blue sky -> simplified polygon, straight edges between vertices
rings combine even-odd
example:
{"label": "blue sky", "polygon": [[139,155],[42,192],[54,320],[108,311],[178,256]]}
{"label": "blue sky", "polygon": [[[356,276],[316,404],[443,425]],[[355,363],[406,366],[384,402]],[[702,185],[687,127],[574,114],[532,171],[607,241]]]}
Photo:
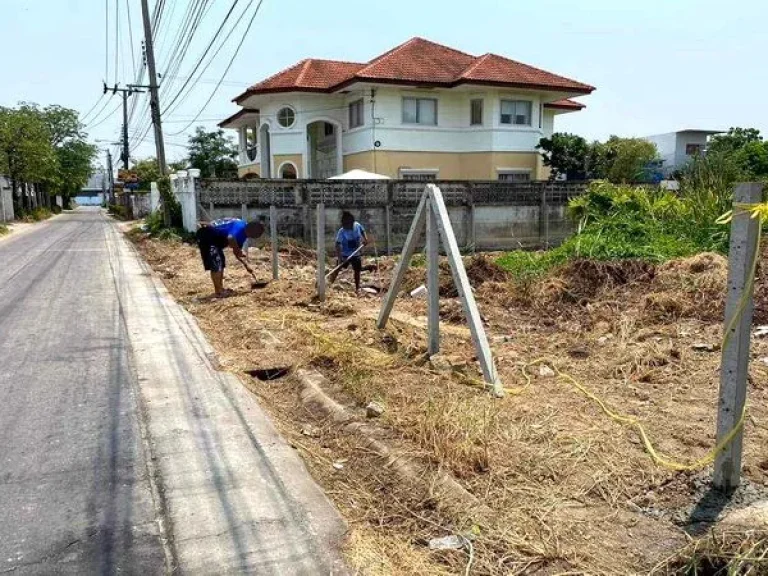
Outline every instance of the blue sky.
{"label": "blue sky", "polygon": [[[238,109],[230,101],[241,89],[307,56],[363,62],[417,34],[473,54],[497,53],[597,86],[595,93],[581,99],[588,107],[585,111],[558,117],[555,129],[602,139],[613,133],[626,136],[651,134],[685,128],[726,129],[730,126],[753,126],[768,134],[768,112],[762,102],[768,89],[764,57],[768,3],[758,0],[727,2],[711,0],[570,0],[475,0],[465,3],[430,0],[393,0],[363,3],[349,0],[263,0],[263,5],[224,84],[202,114],[200,123],[209,127]],[[106,71],[112,84],[115,80],[115,4],[119,4],[122,47],[118,51],[117,80],[122,83],[133,81],[127,6],[131,14],[135,54],[139,53],[142,34],[139,0],[0,0],[1,45],[0,54],[0,105],[12,105],[23,100],[43,104],[56,103],[86,112],[98,100]],[[197,114],[213,90],[241,36],[238,29],[180,106],[165,118],[170,160],[184,154],[185,133],[177,134]],[[188,74],[234,0],[209,0],[210,8],[197,31],[178,76]],[[166,26],[161,27],[158,48],[158,69],[167,66],[169,49],[190,0],[166,0]],[[119,136],[121,120],[116,96],[95,119],[104,122],[88,129],[91,138],[114,142]],[[133,157],[155,155],[150,131],[146,141],[136,143]],[[105,2],[110,7],[109,52],[105,59]],[[130,127],[132,134],[142,126],[141,104]],[[167,78],[169,95],[179,89],[183,80]],[[236,16],[248,0],[240,0]]]}

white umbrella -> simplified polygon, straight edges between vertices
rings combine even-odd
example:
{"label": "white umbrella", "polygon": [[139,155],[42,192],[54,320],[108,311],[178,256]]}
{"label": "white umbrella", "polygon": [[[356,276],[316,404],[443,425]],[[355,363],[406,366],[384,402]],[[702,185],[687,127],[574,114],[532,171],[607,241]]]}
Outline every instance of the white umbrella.
{"label": "white umbrella", "polygon": [[329,180],[387,180],[391,179],[390,177],[383,175],[365,171],[363,170],[355,169],[346,173],[329,178]]}

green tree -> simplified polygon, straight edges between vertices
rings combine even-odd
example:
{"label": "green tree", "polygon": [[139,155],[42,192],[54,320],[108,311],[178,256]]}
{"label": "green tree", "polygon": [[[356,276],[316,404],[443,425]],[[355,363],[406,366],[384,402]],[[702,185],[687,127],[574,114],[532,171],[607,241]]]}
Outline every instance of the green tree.
{"label": "green tree", "polygon": [[198,126],[194,135],[189,137],[189,162],[191,166],[200,170],[202,177],[207,178],[213,177],[226,178],[232,178],[237,177],[237,165],[235,161],[238,151],[236,146],[232,139],[226,136],[223,130],[219,129],[208,133],[203,127]]}
{"label": "green tree", "polygon": [[768,178],[768,142],[763,139],[759,130],[752,128],[741,128],[737,127],[729,129],[728,133],[713,136],[708,146],[708,157],[721,159],[735,165],[740,173],[740,179],[748,180],[758,178]]}
{"label": "green tree", "polygon": [[93,172],[93,161],[97,152],[97,147],[82,140],[75,139],[66,141],[56,148],[56,154],[58,158],[57,183],[56,190],[62,197],[65,207],[69,207],[72,197],[76,196],[85,185]]}
{"label": "green tree", "polygon": [[643,181],[648,166],[658,158],[658,153],[655,144],[639,138],[622,138],[612,135],[604,145],[606,150],[602,151],[604,162],[607,167],[606,174],[607,179],[614,183],[629,183]]}
{"label": "green tree", "polygon": [[139,190],[149,190],[150,188],[151,182],[158,182],[161,176],[158,164],[156,158],[150,157],[135,162],[132,168],[136,173],[139,180]]}
{"label": "green tree", "polygon": [[763,140],[758,129],[751,128],[731,127],[727,133],[714,135],[710,140],[708,147],[708,154],[725,154],[734,153],[740,151],[748,145],[754,143],[761,143]]}
{"label": "green tree", "polygon": [[563,175],[569,180],[582,180],[587,178],[587,162],[589,154],[589,146],[585,139],[577,135],[566,133],[554,133],[551,138],[542,138],[536,148],[541,151],[544,164],[551,168],[551,180]]}
{"label": "green tree", "polygon": [[14,193],[15,209],[21,214],[31,209],[32,205],[26,194],[17,199],[16,195],[22,183],[37,183],[55,180],[58,167],[58,159],[51,143],[49,128],[35,109],[25,105],[15,109],[0,107],[0,172],[7,173],[11,180]]}

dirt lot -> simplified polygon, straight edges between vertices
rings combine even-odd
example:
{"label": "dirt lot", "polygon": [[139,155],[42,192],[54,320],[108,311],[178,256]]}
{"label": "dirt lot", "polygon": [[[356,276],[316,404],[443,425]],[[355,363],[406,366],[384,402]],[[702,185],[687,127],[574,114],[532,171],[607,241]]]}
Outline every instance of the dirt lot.
{"label": "dirt lot", "polygon": [[[132,240],[172,293],[196,318],[218,352],[223,367],[236,373],[259,398],[352,527],[346,557],[361,574],[464,574],[468,567],[471,574],[615,574],[686,573],[686,562],[716,571],[703,560],[711,521],[726,503],[707,493],[710,468],[695,472],[673,472],[653,464],[636,430],[611,420],[594,401],[548,368],[563,370],[605,402],[610,409],[640,420],[659,453],[678,461],[692,462],[713,448],[725,271],[724,259],[708,254],[658,267],[636,263],[614,265],[579,262],[544,280],[513,284],[488,258],[466,261],[507,395],[497,400],[484,390],[471,342],[447,274],[441,283],[443,327],[441,360],[424,362],[426,301],[404,297],[397,300],[394,316],[385,331],[374,327],[381,296],[354,297],[348,275],[340,278],[322,306],[314,301],[314,254],[294,246],[281,251],[281,279],[251,293],[247,274],[233,266],[227,270],[228,284],[237,294],[225,300],[210,300],[211,285],[194,246],[151,240],[133,232]],[[745,482],[727,506],[744,506],[766,497],[768,477],[768,338],[753,341],[744,463]],[[360,436],[309,409],[299,398],[298,367],[312,367],[328,379],[326,392],[364,422],[367,402],[378,401],[385,409],[374,425],[377,438],[422,467],[423,477],[407,481]],[[732,528],[712,546],[753,559],[753,574],[768,573],[765,533]],[[477,499],[474,506],[442,490],[435,478],[446,473]],[[364,275],[364,284],[386,288],[394,263],[381,258],[378,271]],[[462,534],[462,549],[430,550],[430,539]],[[292,367],[286,377],[265,381],[246,375],[247,371]],[[271,273],[268,251],[252,253],[265,280]],[[411,269],[406,282],[408,289],[423,283],[424,269]]]}

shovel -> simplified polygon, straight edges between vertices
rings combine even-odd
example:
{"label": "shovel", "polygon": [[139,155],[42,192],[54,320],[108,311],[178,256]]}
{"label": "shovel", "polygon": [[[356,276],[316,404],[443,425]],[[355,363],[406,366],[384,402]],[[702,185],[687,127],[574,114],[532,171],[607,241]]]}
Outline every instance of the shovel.
{"label": "shovel", "polygon": [[334,268],[325,276],[326,280],[330,280],[331,283],[335,282],[337,276],[339,272],[350,260],[359,255],[359,254],[365,246],[362,244],[340,264]]}

